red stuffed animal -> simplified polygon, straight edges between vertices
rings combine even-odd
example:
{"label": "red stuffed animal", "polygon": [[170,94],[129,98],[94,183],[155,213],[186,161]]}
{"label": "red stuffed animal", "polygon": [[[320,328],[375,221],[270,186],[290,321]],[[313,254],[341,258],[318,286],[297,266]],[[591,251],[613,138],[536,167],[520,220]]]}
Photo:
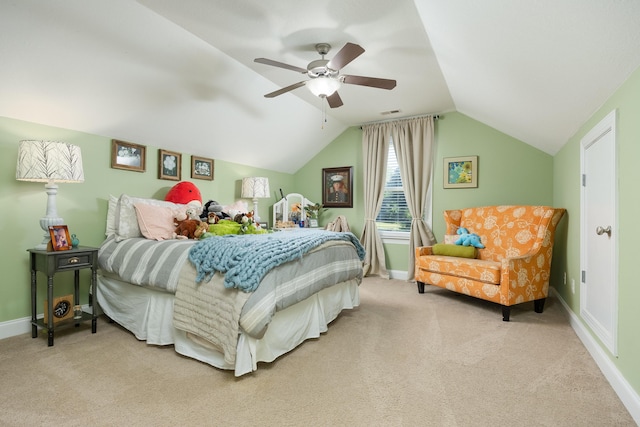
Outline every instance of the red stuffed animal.
{"label": "red stuffed animal", "polygon": [[190,182],[183,181],[174,185],[169,191],[165,197],[165,201],[167,201],[179,204],[192,204],[202,208],[202,197],[200,192],[196,185]]}

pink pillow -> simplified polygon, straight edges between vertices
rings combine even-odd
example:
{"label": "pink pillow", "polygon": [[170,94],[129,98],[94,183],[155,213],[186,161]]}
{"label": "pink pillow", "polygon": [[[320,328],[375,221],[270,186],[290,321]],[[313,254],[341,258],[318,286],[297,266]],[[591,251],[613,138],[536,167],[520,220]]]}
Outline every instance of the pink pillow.
{"label": "pink pillow", "polygon": [[173,239],[175,228],[174,224],[175,210],[169,207],[161,206],[155,206],[143,203],[134,204],[139,227],[143,236],[148,239],[159,240],[164,240]]}

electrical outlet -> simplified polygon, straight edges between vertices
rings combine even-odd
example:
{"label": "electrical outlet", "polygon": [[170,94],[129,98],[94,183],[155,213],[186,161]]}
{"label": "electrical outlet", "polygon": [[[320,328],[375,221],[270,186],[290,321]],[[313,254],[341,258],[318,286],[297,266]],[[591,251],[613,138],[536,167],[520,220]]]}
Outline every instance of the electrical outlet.
{"label": "electrical outlet", "polygon": [[575,280],[573,279],[571,279],[571,288],[572,294],[575,294]]}

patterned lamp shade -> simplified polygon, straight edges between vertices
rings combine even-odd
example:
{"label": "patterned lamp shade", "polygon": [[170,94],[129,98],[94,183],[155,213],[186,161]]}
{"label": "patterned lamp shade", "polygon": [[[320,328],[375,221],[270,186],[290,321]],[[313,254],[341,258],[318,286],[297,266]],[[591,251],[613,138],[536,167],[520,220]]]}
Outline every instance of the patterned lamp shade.
{"label": "patterned lamp shade", "polygon": [[242,187],[241,198],[266,198],[270,197],[269,180],[265,177],[250,177],[242,179]]}
{"label": "patterned lamp shade", "polygon": [[57,141],[23,140],[19,145],[16,173],[16,179],[24,181],[68,183],[73,183],[84,182],[84,178],[81,152],[80,148],[74,145]]}
{"label": "patterned lamp shade", "polygon": [[16,172],[16,180],[24,181],[44,182],[47,195],[46,215],[40,219],[40,225],[44,232],[43,240],[35,249],[46,250],[50,242],[49,226],[64,225],[64,220],[57,214],[56,197],[59,183],[79,183],[84,181],[81,151],[79,147],[63,142],[35,140],[22,140],[19,144]]}

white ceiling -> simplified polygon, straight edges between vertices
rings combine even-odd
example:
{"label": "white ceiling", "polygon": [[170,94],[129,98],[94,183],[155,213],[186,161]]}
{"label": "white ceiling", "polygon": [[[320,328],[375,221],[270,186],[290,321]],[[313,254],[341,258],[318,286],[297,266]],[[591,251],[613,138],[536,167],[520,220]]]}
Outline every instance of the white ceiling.
{"label": "white ceiling", "polygon": [[[640,64],[640,1],[636,0],[393,0],[280,0],[276,1],[240,0],[64,0],[3,0],[0,4],[0,115],[283,172],[295,172],[350,125],[431,113],[458,111],[551,154],[555,153]],[[345,105],[333,110],[303,87],[269,100],[262,95],[307,78],[292,71],[252,62],[258,56],[304,68],[319,56],[313,46],[321,41],[332,44],[327,60],[348,42],[360,44],[366,51],[341,71],[346,74],[395,79],[398,87],[390,91],[346,84],[338,91]],[[328,117],[323,122],[323,106]]]}

